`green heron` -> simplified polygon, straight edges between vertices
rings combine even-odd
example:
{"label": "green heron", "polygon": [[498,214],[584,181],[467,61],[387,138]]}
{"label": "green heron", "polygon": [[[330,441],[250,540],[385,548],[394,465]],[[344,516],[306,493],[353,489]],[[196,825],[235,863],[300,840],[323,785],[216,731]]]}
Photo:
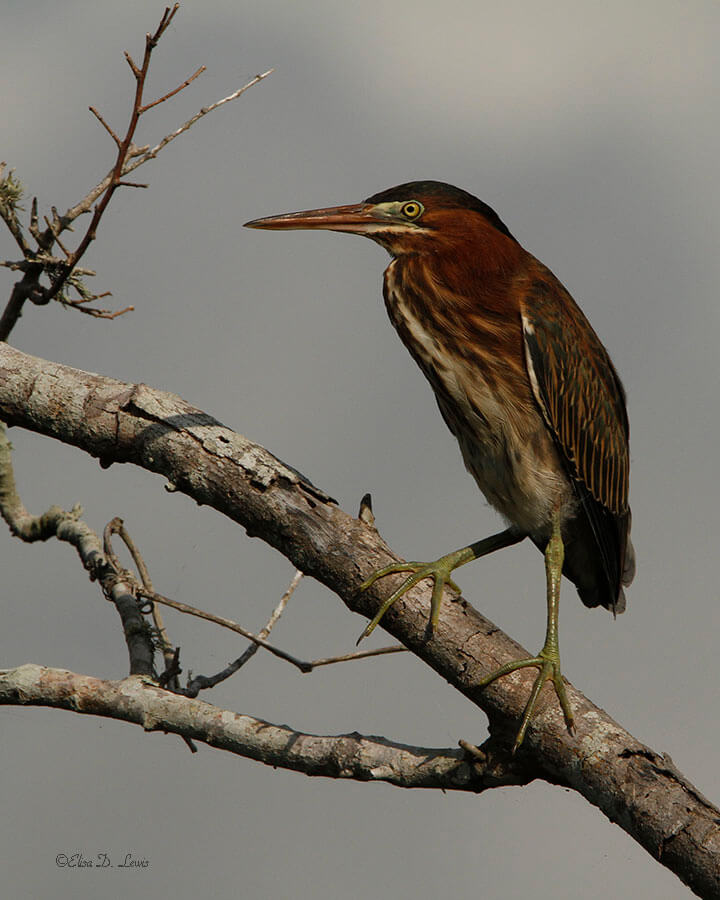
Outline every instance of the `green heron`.
{"label": "green heron", "polygon": [[510,525],[504,531],[427,563],[411,562],[384,567],[362,585],[362,590],[390,573],[410,572],[401,586],[385,601],[360,638],[371,633],[390,606],[422,578],[433,578],[429,631],[438,623],[443,585],[459,590],[450,577],[455,568],[528,537],[544,552],[547,582],[547,625],[545,641],[537,656],[508,663],[482,680],[481,687],[520,668],[536,667],[539,671],[523,714],[514,749],[521,745],[544,682],[551,681],[570,731],[573,717],[561,674],[558,635],[558,608],[561,573],[574,583],[584,605],[622,612],[625,606],[623,587],[631,582],[636,564],[630,539],[628,423],[624,390],[608,353],[574,300],[553,273],[521,246],[492,208],[464,190],[432,180],[394,186],[357,204],[292,213],[249,221],[248,227],[277,230],[320,229],[363,235],[382,245],[393,258],[384,275],[384,295],[387,312],[400,337],[432,387],[443,418],[458,441],[465,465],[487,499]]}

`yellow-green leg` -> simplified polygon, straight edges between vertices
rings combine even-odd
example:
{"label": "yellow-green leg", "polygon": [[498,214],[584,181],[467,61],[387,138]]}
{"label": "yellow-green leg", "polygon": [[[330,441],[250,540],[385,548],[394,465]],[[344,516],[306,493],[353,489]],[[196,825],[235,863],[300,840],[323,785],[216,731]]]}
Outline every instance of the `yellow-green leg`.
{"label": "yellow-green leg", "polygon": [[411,573],[402,584],[383,604],[373,619],[365,628],[357,642],[358,643],[372,632],[390,607],[402,596],[424,578],[430,577],[434,580],[431,598],[430,632],[434,631],[438,623],[443,587],[447,585],[459,593],[461,591],[450,577],[454,569],[497,550],[519,542],[525,538],[525,534],[511,527],[502,532],[448,554],[433,562],[409,562],[390,565],[377,571],[360,586],[360,591],[366,590],[379,579],[390,574],[406,572]]}
{"label": "yellow-green leg", "polygon": [[537,703],[541,688],[546,681],[551,681],[561,706],[567,726],[572,732],[574,720],[561,673],[558,634],[559,596],[564,553],[559,521],[557,515],[553,517],[553,532],[545,550],[545,562],[547,582],[547,622],[545,643],[536,657],[511,662],[499,668],[481,681],[478,686],[484,687],[501,677],[522,668],[537,667],[539,671],[523,713],[522,721],[513,746],[513,754],[522,743],[528,726]]}

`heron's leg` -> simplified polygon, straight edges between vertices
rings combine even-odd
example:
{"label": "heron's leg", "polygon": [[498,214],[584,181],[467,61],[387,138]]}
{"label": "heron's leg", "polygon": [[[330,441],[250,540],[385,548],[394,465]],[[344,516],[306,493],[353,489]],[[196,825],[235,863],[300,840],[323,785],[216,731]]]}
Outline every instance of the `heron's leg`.
{"label": "heron's leg", "polygon": [[573,730],[574,720],[561,672],[558,635],[559,596],[564,554],[559,518],[556,514],[553,518],[553,530],[545,551],[545,561],[547,584],[547,622],[545,642],[537,657],[524,659],[509,663],[499,668],[481,681],[478,687],[485,687],[497,679],[521,668],[536,667],[539,671],[523,713],[522,721],[513,746],[513,754],[521,744],[536,706],[541,688],[546,681],[551,681],[561,706],[568,729]]}
{"label": "heron's leg", "polygon": [[511,527],[504,531],[448,554],[433,562],[409,562],[390,565],[377,571],[360,586],[360,591],[366,590],[379,579],[387,575],[404,572],[411,573],[402,584],[383,604],[373,619],[366,627],[359,638],[357,644],[372,632],[390,607],[405,593],[423,579],[429,577],[434,580],[431,600],[430,631],[434,630],[438,622],[443,588],[447,585],[460,594],[460,590],[450,577],[454,569],[497,550],[517,543],[526,537],[525,533]]}

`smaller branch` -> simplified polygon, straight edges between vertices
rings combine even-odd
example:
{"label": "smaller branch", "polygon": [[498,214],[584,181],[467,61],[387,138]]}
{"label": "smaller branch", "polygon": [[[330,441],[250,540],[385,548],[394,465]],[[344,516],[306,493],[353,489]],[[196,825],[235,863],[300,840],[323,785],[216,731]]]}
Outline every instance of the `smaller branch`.
{"label": "smaller branch", "polygon": [[65,301],[65,305],[79,306],[108,296],[112,296],[112,292],[106,291],[99,294],[90,294],[86,296],[82,296],[72,301]]}
{"label": "smaller branch", "polygon": [[[58,233],[55,233],[55,241],[61,249],[65,255],[68,260],[71,256],[71,252],[64,245],[60,238]],[[82,273],[78,267],[75,267],[75,275],[81,275]]]}
{"label": "smaller branch", "polygon": [[170,662],[165,671],[158,676],[157,682],[161,687],[165,688],[170,684],[177,682],[182,671],[179,659],[181,649],[177,646],[172,654]]}
{"label": "smaller branch", "polygon": [[221,106],[238,98],[248,90],[271,74],[275,68],[271,68],[263,73],[257,75],[243,86],[228,96],[200,110],[173,132],[168,134],[155,146],[147,150],[140,156],[127,164],[123,170],[123,175],[129,174],[141,165],[153,159],[170,143],[193,126],[198,121],[206,115],[221,107]]}
{"label": "smaller branch", "polygon": [[[42,261],[45,265],[52,264],[59,266],[66,265],[66,260],[70,259],[72,254],[64,245],[59,238],[59,234],[61,230],[61,223],[56,208],[52,206],[53,218],[52,223],[45,214],[43,218],[46,224],[48,231],[52,233],[54,241],[57,243],[65,255],[66,259],[65,261],[61,260],[56,260],[44,253],[37,254],[36,258],[42,257]],[[72,274],[76,276],[82,273],[77,266]]]}
{"label": "smaller branch", "polygon": [[[154,147],[137,147],[131,144],[128,148],[126,162],[122,169],[121,176],[129,174],[141,165],[156,158],[158,154],[176,138],[186,131],[201,118],[225,104],[238,98],[250,88],[264,79],[273,72],[272,68],[256,76],[243,86],[228,96],[202,109],[173,132],[167,135]],[[89,213],[94,203],[107,191],[113,176],[114,168],[81,200],[74,206],[69,208],[62,217],[63,230],[68,229],[71,223],[81,215]]]}
{"label": "smaller branch", "polygon": [[166,7],[156,32],[153,36],[146,35],[146,43],[148,52],[152,50],[171,23],[179,8],[180,3],[175,3],[172,8]]}
{"label": "smaller branch", "polygon": [[[151,592],[155,592],[146,563],[143,558],[120,517],[115,517],[107,525],[105,531],[105,549],[112,554],[114,563],[119,570],[119,565],[112,549],[111,534],[117,534],[124,543],[130,553],[139,574],[144,589]],[[166,683],[173,688],[179,687],[176,673],[174,679],[170,679],[168,673],[179,666],[179,648],[175,650],[165,627],[161,613],[156,603],[151,601],[151,612],[165,663],[166,671]]]}
{"label": "smaller branch", "polygon": [[[240,634],[258,646],[287,661],[304,673],[310,673],[314,668],[335,663],[404,651],[405,647],[389,647],[316,660],[311,662],[302,660],[270,644],[263,638],[248,631],[234,621],[171,599],[143,587],[137,589],[137,594],[149,600],[160,603],[183,613],[201,618]],[[197,689],[212,686],[209,679],[200,676],[194,680],[197,684],[191,683],[192,696],[197,696]],[[296,575],[286,595],[294,590],[294,582],[300,578]]]}
{"label": "smaller branch", "polygon": [[[43,253],[37,255],[37,261],[21,260],[0,260],[0,267],[6,267],[14,271],[31,272],[40,266],[48,268],[55,267],[63,265],[65,261],[57,257]],[[97,271],[83,267],[76,267],[74,274],[81,276],[95,276]]]}
{"label": "smaller branch", "polygon": [[150,109],[168,100],[186,88],[201,74],[206,70],[206,66],[202,65],[197,69],[195,73],[174,89],[169,92],[165,95],[143,106],[139,110],[139,114],[142,115]]}
{"label": "smaller branch", "polygon": [[78,505],[68,512],[55,505],[41,516],[32,516],[21,501],[16,485],[12,463],[11,444],[7,438],[4,425],[0,422],[0,514],[6,522],[12,534],[29,543],[54,537],[75,547],[90,578],[98,581],[105,597],[114,604],[120,616],[130,657],[130,674],[154,675],[153,647],[148,635],[148,630],[139,610],[131,587],[108,562],[102,551],[98,536],[80,518],[82,510]]}
{"label": "smaller branch", "polygon": [[122,180],[117,182],[117,187],[123,186],[146,189],[149,188],[149,184],[145,183],[141,183],[131,182]]}
{"label": "smaller branch", "polygon": [[183,613],[201,618],[240,634],[244,637],[273,654],[297,667],[301,672],[306,673],[312,670],[312,664],[301,660],[286,652],[270,644],[263,639],[243,628],[235,622],[231,620],[170,599],[156,592],[147,591],[143,588],[138,591],[139,595],[156,602],[160,603]]}
{"label": "smaller branch", "polygon": [[122,147],[122,142],[110,125],[105,120],[95,107],[89,105],[88,109],[95,116],[111,137],[115,143],[118,149]]}
{"label": "smaller branch", "polygon": [[[182,691],[185,696],[196,697],[201,690],[210,689],[233,675],[248,662],[257,652],[260,646],[256,643],[251,643],[241,656],[213,676],[194,676]],[[297,569],[290,583],[265,625],[258,634],[259,638],[266,639],[284,611],[289,600],[299,584],[303,576],[301,571]]]}
{"label": "smaller branch", "polygon": [[36,304],[40,301],[44,293],[37,280],[40,272],[40,266],[31,265],[25,272],[23,278],[14,285],[9,299],[0,319],[0,342],[5,342],[13,328],[21,316],[23,307],[27,299]]}
{"label": "smaller branch", "polygon": [[31,205],[31,215],[29,229],[33,237],[39,242],[40,240],[38,222],[38,204],[37,197],[33,197]]}
{"label": "smaller branch", "polygon": [[[73,302],[66,301],[62,304],[69,308],[76,309],[81,312],[92,317],[112,320],[136,309],[133,305],[115,311],[83,306],[81,301]],[[106,296],[106,294],[96,296]],[[90,299],[98,299],[96,297]]]}
{"label": "smaller branch", "polygon": [[128,51],[124,51],[124,55],[132,71],[134,76],[137,78],[141,75],[140,70],[136,65],[133,60]]}
{"label": "smaller branch", "polygon": [[[166,662],[166,670],[158,676],[158,683],[163,687],[176,688],[179,684],[179,677],[182,672],[179,660],[180,653],[180,649],[178,646],[171,655],[169,662]],[[182,734],[182,739],[185,743],[192,753],[197,753],[197,747],[192,739]]]}
{"label": "smaller branch", "polygon": [[371,650],[361,651],[333,657],[323,658],[312,661],[311,666],[316,668],[341,662],[350,661],[382,655],[404,652],[408,652],[407,648],[401,645],[393,645],[385,647]]}
{"label": "smaller branch", "polygon": [[[166,8],[160,23],[154,35],[147,34],[142,67],[138,68],[126,52],[126,57],[136,79],[135,99],[125,135],[120,141],[94,109],[95,115],[114,137],[118,149],[117,158],[110,177],[109,183],[96,206],[90,223],[78,246],[68,259],[61,272],[54,278],[45,292],[48,301],[58,296],[71,274],[74,267],[80,260],[95,237],[98,225],[121,179],[128,155],[133,145],[133,138],[143,111],[143,92],[153,50],[177,12],[180,4],[176,4],[171,8]],[[100,311],[95,317],[115,318],[106,311]],[[92,315],[88,310],[84,311]]]}

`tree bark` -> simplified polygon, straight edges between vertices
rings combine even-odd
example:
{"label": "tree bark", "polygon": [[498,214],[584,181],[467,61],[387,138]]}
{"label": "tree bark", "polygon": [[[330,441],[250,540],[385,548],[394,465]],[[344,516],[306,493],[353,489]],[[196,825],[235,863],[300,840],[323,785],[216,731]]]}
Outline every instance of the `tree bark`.
{"label": "tree bark", "polygon": [[276,725],[257,718],[225,710],[204,701],[193,699],[160,688],[146,676],[132,676],[119,681],[110,681],[58,669],[28,664],[0,672],[0,705],[36,705],[57,708],[134,723],[149,731],[168,732],[264,763],[314,776],[388,783],[400,787],[467,791],[479,793],[491,787],[528,783],[533,777],[520,761],[508,760],[506,754],[483,753],[476,759],[457,748],[435,748],[415,747],[357,733],[334,736],[303,734],[283,725]]}
{"label": "tree bark", "polygon": [[[351,610],[370,617],[380,605],[380,594],[374,589],[358,595],[358,587],[376,568],[397,560],[373,526],[340,510],[331,499],[296,470],[175,395],[81,371],[30,356],[6,345],[0,345],[0,417],[10,424],[53,437],[97,457],[103,465],[128,462],[165,476],[171,487],[223,513],[282,552],[298,568],[330,587]],[[720,897],[720,813],[677,770],[671,760],[642,744],[569,684],[568,695],[576,715],[577,734],[569,735],[553,697],[546,697],[529,728],[519,757],[535,776],[579,791],[702,897]],[[444,603],[438,629],[431,637],[426,634],[430,591],[421,585],[402,598],[384,617],[381,625],[489,715],[492,744],[509,747],[535,673],[524,671],[479,690],[477,686],[485,674],[527,652],[463,600]],[[385,596],[390,586],[384,579],[379,591]]]}

